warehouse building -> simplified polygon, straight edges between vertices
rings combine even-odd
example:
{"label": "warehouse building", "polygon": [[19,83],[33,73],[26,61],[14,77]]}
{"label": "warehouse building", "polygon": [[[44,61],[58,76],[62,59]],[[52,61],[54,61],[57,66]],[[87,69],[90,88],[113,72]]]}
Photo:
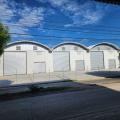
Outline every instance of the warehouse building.
{"label": "warehouse building", "polygon": [[5,49],[4,53],[1,58],[0,69],[0,75],[5,75],[22,74],[28,74],[44,72],[49,72],[52,64],[52,60],[51,51],[48,47],[39,43],[31,41],[20,41],[18,42],[14,42],[7,45]]}
{"label": "warehouse building", "polygon": [[53,68],[54,72],[63,71],[84,71],[89,69],[89,49],[86,47],[78,43],[74,42],[67,42],[59,44],[53,48],[53,53],[52,51],[53,57]]}
{"label": "warehouse building", "polygon": [[94,70],[99,70],[108,69],[112,69],[119,68],[119,49],[116,45],[109,43],[101,43],[96,45],[95,45],[91,47],[90,52],[90,60],[91,68],[89,69]]}
{"label": "warehouse building", "polygon": [[95,45],[90,48],[85,47],[85,46],[75,42],[66,42],[59,44],[51,49],[48,47],[44,45],[37,42],[29,41],[19,41],[8,44],[7,46],[6,46],[3,54],[0,58],[0,76],[9,75],[22,74],[27,75],[25,74],[42,73],[56,72],[69,71],[80,71],[99,70],[106,70],[119,68],[119,49],[116,45],[109,43],[102,43]]}

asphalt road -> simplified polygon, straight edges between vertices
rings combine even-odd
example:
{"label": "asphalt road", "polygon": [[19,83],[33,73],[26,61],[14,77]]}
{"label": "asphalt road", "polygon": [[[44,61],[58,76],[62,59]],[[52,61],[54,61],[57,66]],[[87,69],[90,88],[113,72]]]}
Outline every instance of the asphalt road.
{"label": "asphalt road", "polygon": [[82,91],[67,92],[63,93],[53,94],[46,95],[33,97],[15,100],[2,102],[0,104],[0,120],[120,120],[120,93],[117,91],[112,90],[101,86],[96,86],[95,89],[89,89]]}

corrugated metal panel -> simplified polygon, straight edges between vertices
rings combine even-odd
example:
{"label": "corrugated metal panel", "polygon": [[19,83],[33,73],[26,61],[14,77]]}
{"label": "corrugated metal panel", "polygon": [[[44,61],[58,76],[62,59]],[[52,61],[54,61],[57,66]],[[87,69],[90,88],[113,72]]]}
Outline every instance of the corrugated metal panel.
{"label": "corrugated metal panel", "polygon": [[69,54],[70,56],[69,52],[53,52],[53,63],[54,71],[69,71],[70,69],[70,58]]}
{"label": "corrugated metal panel", "polygon": [[84,71],[85,69],[84,60],[77,60],[75,61],[76,65],[76,71]]}
{"label": "corrugated metal panel", "polygon": [[35,62],[34,65],[33,71],[34,70],[33,72],[35,73],[39,73],[46,72],[46,66],[45,62]]}
{"label": "corrugated metal panel", "polygon": [[93,51],[89,54],[91,54],[91,69],[94,70],[99,70],[104,69],[104,53],[101,51]]}
{"label": "corrugated metal panel", "polygon": [[4,52],[4,75],[8,75],[19,74],[26,74],[27,69],[26,68],[26,52]]}
{"label": "corrugated metal panel", "polygon": [[116,60],[114,59],[109,59],[108,62],[109,60],[108,64],[109,62],[109,69],[115,69],[116,67]]}

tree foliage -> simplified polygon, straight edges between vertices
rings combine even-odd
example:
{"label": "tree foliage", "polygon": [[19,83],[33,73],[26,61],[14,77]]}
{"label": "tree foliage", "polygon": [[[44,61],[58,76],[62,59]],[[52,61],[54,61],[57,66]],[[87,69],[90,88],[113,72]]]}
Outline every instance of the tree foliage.
{"label": "tree foliage", "polygon": [[6,45],[10,40],[10,36],[8,32],[9,31],[7,27],[5,27],[1,22],[0,25],[0,54],[1,56],[4,51],[4,49]]}

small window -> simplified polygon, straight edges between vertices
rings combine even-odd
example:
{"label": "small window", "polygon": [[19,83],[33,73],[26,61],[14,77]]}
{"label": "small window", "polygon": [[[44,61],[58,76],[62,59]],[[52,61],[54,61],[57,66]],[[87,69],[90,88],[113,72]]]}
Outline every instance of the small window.
{"label": "small window", "polygon": [[21,50],[21,46],[16,46],[16,50]]}
{"label": "small window", "polygon": [[62,47],[62,51],[65,51],[65,47]]}
{"label": "small window", "polygon": [[75,49],[77,52],[78,48],[79,47],[74,47],[74,51]]}
{"label": "small window", "polygon": [[33,50],[37,50],[37,46],[33,46]]}
{"label": "small window", "polygon": [[100,50],[100,47],[97,47],[97,50]]}
{"label": "small window", "polygon": [[38,53],[37,51],[37,55],[43,55],[43,52],[39,51]]}
{"label": "small window", "polygon": [[109,47],[107,47],[107,50],[111,50],[111,48]]}

